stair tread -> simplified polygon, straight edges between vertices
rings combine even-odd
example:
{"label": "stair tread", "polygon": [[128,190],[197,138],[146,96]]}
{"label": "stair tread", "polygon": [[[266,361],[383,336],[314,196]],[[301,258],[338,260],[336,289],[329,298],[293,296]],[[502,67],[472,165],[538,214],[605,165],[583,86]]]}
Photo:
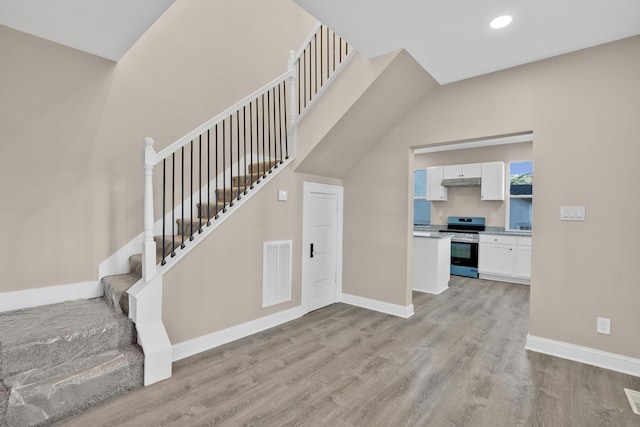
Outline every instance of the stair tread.
{"label": "stair tread", "polygon": [[32,425],[44,422],[48,423],[79,412],[90,406],[143,385],[143,353],[137,345],[130,345],[124,348],[111,350],[80,358],[73,359],[54,366],[47,366],[25,372],[7,378],[3,381],[9,389],[9,402],[6,412],[7,425]]}
{"label": "stair tread", "polygon": [[0,378],[17,373],[51,364],[59,363],[72,357],[80,357],[128,345],[135,342],[132,322],[123,314],[114,312],[102,297],[88,300],[75,300],[56,304],[0,313],[0,348],[2,348],[2,357],[0,361]]}
{"label": "stair tread", "polygon": [[128,314],[129,310],[127,291],[141,278],[141,274],[135,273],[130,273],[107,276],[102,279],[104,291],[104,298],[109,306],[117,312],[123,312]]}

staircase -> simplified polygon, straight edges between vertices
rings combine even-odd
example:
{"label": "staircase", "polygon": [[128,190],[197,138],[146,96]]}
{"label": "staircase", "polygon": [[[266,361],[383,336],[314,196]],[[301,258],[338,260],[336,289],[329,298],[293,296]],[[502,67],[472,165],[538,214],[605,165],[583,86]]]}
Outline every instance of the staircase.
{"label": "staircase", "polygon": [[[101,278],[104,294],[103,298],[85,299],[0,313],[0,426],[25,426],[48,425],[112,397],[171,376],[171,346],[162,322],[162,276],[214,229],[267,181],[292,162],[295,156],[295,142],[289,146],[290,125],[312,102],[315,96],[348,54],[348,45],[326,27],[318,26],[297,53],[291,52],[288,72],[159,152],[152,150],[153,139],[144,139],[145,195],[144,232],[140,237],[142,253],[127,252],[128,266],[117,267],[120,274],[108,274]],[[162,201],[161,215],[154,215],[154,169],[161,169]],[[318,50],[317,39],[325,49]]]}
{"label": "staircase", "polygon": [[[153,237],[156,244],[156,264],[161,264],[173,255],[181,247],[194,235],[200,232],[205,227],[211,224],[211,220],[222,214],[233,201],[244,195],[267,174],[280,165],[280,161],[270,161],[255,163],[248,166],[248,174],[233,177],[230,188],[215,189],[215,202],[210,203],[206,202],[197,203],[197,217],[176,218],[176,229],[178,233],[167,235],[159,235]],[[142,254],[135,254],[130,257],[129,264],[129,273],[107,276],[102,279],[105,301],[117,312],[123,312],[129,315],[129,305],[128,290],[142,278]]]}
{"label": "staircase", "polygon": [[[135,254],[129,258],[129,273],[103,277],[104,298],[77,300],[51,305],[0,313],[0,426],[30,426],[50,423],[81,411],[90,406],[115,396],[143,386],[144,355],[137,343],[135,326],[129,318],[128,289],[142,278],[142,254]],[[178,234],[167,236],[156,236],[157,248],[156,260],[158,264],[175,252],[177,248],[223,212],[232,200],[236,200],[279,165],[280,160],[250,164],[248,174],[233,177],[230,188],[215,190],[215,203],[197,203],[197,217],[176,219]]]}

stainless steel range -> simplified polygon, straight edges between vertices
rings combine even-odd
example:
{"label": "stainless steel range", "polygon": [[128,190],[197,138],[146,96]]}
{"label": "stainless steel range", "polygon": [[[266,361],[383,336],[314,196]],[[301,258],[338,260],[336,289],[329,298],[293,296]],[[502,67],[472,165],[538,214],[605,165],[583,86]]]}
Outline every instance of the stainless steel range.
{"label": "stainless steel range", "polygon": [[485,231],[485,218],[481,217],[447,217],[447,230],[440,230],[440,232],[451,233],[451,261],[450,274],[455,275],[476,278],[478,277],[478,244],[479,240],[478,231]]}

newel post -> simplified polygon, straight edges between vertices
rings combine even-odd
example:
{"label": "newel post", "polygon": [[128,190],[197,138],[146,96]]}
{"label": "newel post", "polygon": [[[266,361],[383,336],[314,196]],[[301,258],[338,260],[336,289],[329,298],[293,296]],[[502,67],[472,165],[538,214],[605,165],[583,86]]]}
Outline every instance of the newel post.
{"label": "newel post", "polygon": [[153,199],[153,167],[155,164],[156,153],[153,148],[154,140],[147,136],[144,140],[144,168],[145,172],[144,195],[144,229],[142,249],[142,274],[145,282],[149,282],[156,274],[156,245],[153,232],[154,224]]}
{"label": "newel post", "polygon": [[296,60],[295,51],[291,50],[289,55],[288,66],[288,70],[290,73],[289,81],[290,85],[290,98],[289,102],[290,108],[289,121],[290,121],[289,125],[291,126],[295,123],[297,114],[296,103]]}

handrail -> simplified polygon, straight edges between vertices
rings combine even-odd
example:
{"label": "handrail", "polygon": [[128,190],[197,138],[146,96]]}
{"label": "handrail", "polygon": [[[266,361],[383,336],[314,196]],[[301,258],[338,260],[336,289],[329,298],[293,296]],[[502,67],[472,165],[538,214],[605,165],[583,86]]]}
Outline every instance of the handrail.
{"label": "handrail", "polygon": [[252,100],[260,96],[279,84],[288,79],[295,78],[294,70],[291,69],[252,93],[217,115],[188,133],[163,149],[157,152],[152,160],[154,166],[158,164],[163,159],[174,153],[191,142],[190,141],[202,134],[227,118]]}
{"label": "handrail", "polygon": [[349,54],[350,48],[348,42],[324,25],[317,25],[312,33],[307,38],[300,49],[296,52],[293,65],[296,70],[296,82],[297,114],[300,115],[304,111],[321,89],[330,79],[338,67]]}
{"label": "handrail", "polygon": [[319,22],[314,25],[314,26],[305,40],[304,40],[299,49],[295,52],[294,56],[296,60],[300,60],[299,59],[307,48],[309,44],[313,41],[314,36],[318,33],[318,31],[323,25]]}
{"label": "handrail", "polygon": [[[268,180],[275,169],[292,161],[290,155],[295,158],[295,123],[321,87],[327,83],[349,52],[349,45],[327,27],[317,24],[298,52],[291,51],[288,60],[288,71],[223,111],[158,152],[154,151],[152,138],[144,138],[143,164],[144,168],[144,227],[142,249],[142,278],[129,292],[132,319],[136,322],[139,338],[145,353],[145,385],[171,376],[171,348],[162,320],[162,282],[164,273],[176,263],[167,263],[169,257],[183,258],[195,245],[189,243],[197,233],[207,235],[226,218],[227,208],[245,202],[240,198],[252,196],[250,191],[263,180]],[[162,163],[162,212],[161,219],[162,237],[155,241],[153,168]],[[288,136],[293,136],[290,152]],[[171,204],[170,212],[166,212],[166,204]],[[176,170],[180,175],[176,181]]]}

